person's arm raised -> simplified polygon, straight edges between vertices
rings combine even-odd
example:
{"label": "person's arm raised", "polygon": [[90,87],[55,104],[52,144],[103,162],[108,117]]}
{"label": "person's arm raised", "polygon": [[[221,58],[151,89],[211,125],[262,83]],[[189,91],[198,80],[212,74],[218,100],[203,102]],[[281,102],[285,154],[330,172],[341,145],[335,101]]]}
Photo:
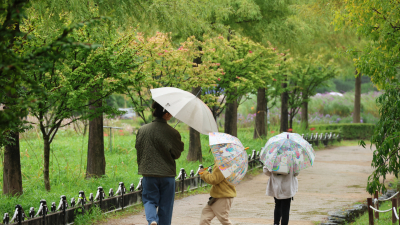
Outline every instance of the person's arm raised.
{"label": "person's arm raised", "polygon": [[201,179],[205,181],[205,182],[209,184],[214,185],[221,183],[225,178],[221,171],[220,171],[218,167],[214,167],[212,173],[210,173],[206,170],[205,169],[201,175],[200,174]]}

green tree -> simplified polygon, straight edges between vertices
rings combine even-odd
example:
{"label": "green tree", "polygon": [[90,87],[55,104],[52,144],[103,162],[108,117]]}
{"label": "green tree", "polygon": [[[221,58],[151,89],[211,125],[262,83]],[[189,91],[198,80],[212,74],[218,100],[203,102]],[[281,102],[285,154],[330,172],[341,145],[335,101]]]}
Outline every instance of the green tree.
{"label": "green tree", "polygon": [[254,92],[265,84],[267,79],[272,79],[271,74],[275,71],[276,67],[277,55],[272,47],[267,48],[246,38],[234,35],[229,40],[221,36],[217,37],[206,43],[205,49],[212,50],[203,56],[216,63],[218,69],[222,71],[221,76],[216,79],[217,86],[211,90],[207,90],[212,93],[217,97],[223,96],[223,100],[219,101],[216,99],[209,104],[218,107],[213,107],[213,113],[215,118],[225,107],[225,132],[235,136],[237,135],[237,116],[238,98],[242,96],[247,99],[247,93]]}
{"label": "green tree", "polygon": [[326,84],[326,81],[335,77],[337,73],[336,65],[331,61],[328,63],[326,63],[321,60],[321,56],[307,56],[302,59],[298,59],[295,64],[291,70],[291,74],[289,84],[290,95],[289,96],[289,109],[290,107],[289,116],[289,127],[293,129],[293,120],[294,116],[298,113],[301,107],[301,120],[303,127],[308,128],[308,106],[309,98],[315,94],[317,88]]}
{"label": "green tree", "polygon": [[371,40],[361,51],[354,47],[347,50],[347,52],[352,53],[354,60],[354,64],[361,74],[367,75],[371,77],[371,81],[379,87],[384,89],[386,85],[399,80],[398,68],[400,67],[400,61],[398,60],[400,43],[399,39],[400,35],[399,22],[400,14],[398,13],[399,5],[395,1],[373,0],[368,0],[364,1],[358,0],[347,0],[343,2],[344,6],[336,13],[335,22],[336,28],[350,27],[354,27],[358,35]]}
{"label": "green tree", "polygon": [[29,1],[21,0],[12,0],[0,2],[0,15],[1,19],[0,34],[0,98],[0,103],[6,105],[6,110],[0,111],[0,131],[6,139],[0,140],[0,145],[6,144],[5,161],[3,171],[3,194],[22,194],[22,188],[19,151],[19,137],[18,132],[23,131],[25,122],[23,118],[27,113],[29,108],[36,104],[36,100],[35,96],[40,94],[41,89],[38,83],[31,77],[26,75],[26,71],[38,70],[43,72],[51,70],[52,66],[51,61],[56,61],[64,57],[66,52],[71,49],[86,47],[91,47],[85,44],[75,41],[68,36],[76,29],[84,25],[85,23],[74,25],[64,28],[58,27],[58,32],[47,42],[25,51],[23,49],[29,46],[31,34],[37,27],[30,26],[26,26],[25,22],[31,18],[28,12],[31,5]]}
{"label": "green tree", "polygon": [[[372,194],[376,190],[384,192],[386,189],[383,182],[381,183],[380,179],[385,180],[387,174],[393,172],[396,177],[398,176],[399,165],[398,161],[399,141],[399,106],[399,73],[398,69],[400,66],[399,56],[400,36],[399,22],[400,14],[398,13],[400,5],[395,1],[371,0],[362,1],[360,0],[345,0],[341,9],[337,11],[335,19],[335,25],[339,28],[351,27],[355,28],[359,36],[367,38],[370,42],[360,51],[354,47],[347,50],[354,58],[354,62],[359,74],[369,75],[372,81],[377,87],[385,90],[385,92],[377,101],[380,105],[380,120],[377,124],[373,135],[370,142],[376,146],[372,162],[372,165],[375,169],[368,179],[367,191]],[[365,147],[365,143],[362,141],[359,143]]]}
{"label": "green tree", "polygon": [[[377,148],[373,153],[373,158],[371,164],[374,170],[368,178],[367,191],[373,194],[376,190],[384,192],[387,190],[384,184],[386,179],[386,175],[392,173],[398,178],[400,166],[399,162],[400,140],[400,86],[396,84],[385,85],[385,93],[378,98],[377,102],[380,106],[380,119],[376,126],[374,133],[371,138],[371,149],[373,144]],[[366,146],[365,141],[360,141],[360,144],[364,147]]]}
{"label": "green tree", "polygon": [[[39,94],[32,93],[36,102],[29,107],[30,112],[38,119],[38,124],[42,133],[44,144],[44,181],[46,190],[50,190],[49,167],[50,145],[54,138],[59,128],[67,125],[79,119],[92,119],[104,113],[116,113],[113,109],[104,104],[105,98],[112,94],[118,87],[117,82],[119,77],[124,75],[127,67],[131,68],[135,66],[134,49],[125,47],[133,41],[136,35],[126,35],[116,40],[114,43],[94,49],[95,45],[91,45],[86,49],[76,49],[69,51],[63,59],[49,61],[53,68],[50,71],[34,70],[25,71],[26,75],[36,82],[40,86],[40,90]],[[31,41],[23,46],[24,54],[29,54],[31,49],[35,49],[35,47],[51,40],[51,36],[43,36],[39,33],[31,32]],[[91,33],[86,31],[90,29],[91,23],[80,29],[73,32],[71,36],[76,41],[87,41]],[[94,173],[88,167],[87,176],[98,176],[97,172],[106,173],[100,169],[93,169]],[[104,164],[99,166],[105,168],[105,159],[101,160],[97,160]],[[81,117],[75,117],[76,113],[80,113]],[[104,156],[104,152],[98,156]],[[103,106],[99,107],[100,102]]]}
{"label": "green tree", "polygon": [[[198,47],[204,44],[191,36],[187,41],[181,43],[179,48],[174,47],[168,34],[158,32],[155,36],[147,38],[140,34],[135,38],[137,39],[133,44],[139,51],[135,54],[140,60],[137,67],[130,70],[126,76],[126,79],[121,83],[122,89],[131,100],[135,111],[142,119],[146,123],[150,122],[146,117],[145,113],[149,108],[152,102],[150,89],[162,87],[176,87],[191,92],[193,87],[200,86],[206,88],[214,84],[214,76],[220,72],[212,69],[214,64],[210,61],[204,60],[201,64],[193,63],[193,60],[205,52],[199,50]],[[205,95],[201,98],[209,98],[209,95]]]}

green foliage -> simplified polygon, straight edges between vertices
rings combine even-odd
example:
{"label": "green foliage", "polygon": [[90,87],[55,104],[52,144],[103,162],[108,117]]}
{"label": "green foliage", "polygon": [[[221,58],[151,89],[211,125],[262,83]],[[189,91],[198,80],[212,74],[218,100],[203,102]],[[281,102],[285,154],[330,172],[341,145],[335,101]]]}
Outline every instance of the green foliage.
{"label": "green foliage", "polygon": [[288,77],[288,86],[289,98],[288,102],[290,118],[290,126],[294,117],[298,112],[303,102],[308,102],[310,97],[316,93],[316,89],[320,86],[323,86],[327,80],[334,78],[337,74],[337,70],[333,64],[333,62],[325,63],[321,61],[321,56],[306,56],[302,59],[297,59],[290,69],[290,74]]}
{"label": "green foliage", "polygon": [[355,64],[358,70],[363,74],[368,74],[373,82],[380,88],[384,88],[390,83],[399,81],[400,76],[398,70],[400,63],[399,59],[400,35],[399,23],[400,15],[399,11],[400,7],[397,1],[379,0],[345,0],[341,9],[336,12],[335,23],[338,28],[343,28],[352,27],[356,28],[358,35],[367,38],[372,41],[361,51],[353,48],[346,51],[353,54]]}
{"label": "green foliage", "polygon": [[323,108],[322,106],[322,113],[325,115],[329,114],[330,115],[337,115],[341,117],[346,117],[350,115],[352,111],[347,105],[341,104],[337,102],[334,102],[334,103],[327,105],[326,104]]}
{"label": "green foliage", "polygon": [[2,1],[0,7],[0,20],[1,24],[0,29],[0,102],[8,107],[9,110],[0,111],[0,132],[9,129],[15,129],[21,126],[21,119],[26,114],[27,110],[36,100],[33,94],[40,94],[40,85],[24,73],[28,71],[38,70],[42,73],[52,69],[52,62],[60,59],[64,57],[66,52],[70,50],[79,48],[90,49],[94,46],[71,39],[69,36],[74,30],[94,22],[94,20],[89,20],[83,23],[58,27],[58,32],[53,33],[53,36],[44,42],[27,50],[27,44],[32,43],[30,33],[35,30],[35,26],[24,26],[26,21],[29,24],[27,9],[30,5],[26,0],[14,1]]}
{"label": "green foliage", "polygon": [[84,215],[77,213],[78,214],[76,218],[74,220],[74,224],[81,225],[89,224],[87,223],[89,222],[92,224],[96,224],[94,223],[99,222],[107,216],[103,214],[99,207],[93,207],[88,211],[86,211]]}
{"label": "green foliage", "polygon": [[[127,74],[120,79],[118,84],[121,86],[120,91],[126,94],[131,100],[134,110],[141,118],[145,123],[149,122],[144,113],[149,110],[152,101],[151,96],[150,89],[165,87],[176,87],[191,92],[193,87],[201,87],[205,89],[215,84],[215,76],[221,72],[212,68],[216,65],[212,62],[204,59],[201,63],[194,62],[194,60],[199,58],[206,52],[199,49],[205,44],[191,36],[187,41],[181,43],[179,48],[175,48],[170,38],[169,34],[157,32],[155,36],[146,39],[142,34],[136,34],[136,40],[131,43],[132,48],[138,50],[127,58],[137,57],[139,59],[135,68],[126,68]],[[203,99],[214,99],[210,94],[205,94],[200,97]]]}
{"label": "green foliage", "polygon": [[[371,144],[375,144],[377,149],[374,153],[372,165],[375,169],[368,179],[367,192],[372,193],[376,190],[385,191],[385,185],[379,181],[383,178],[384,182],[387,173],[394,173],[397,178],[400,167],[398,161],[399,139],[399,111],[400,107],[399,98],[399,79],[400,77],[398,69],[400,65],[399,57],[400,37],[399,21],[400,17],[399,11],[400,6],[396,1],[376,0],[347,0],[343,2],[344,6],[341,10],[336,13],[336,26],[339,28],[346,26],[356,27],[358,35],[368,38],[371,42],[360,52],[353,49],[347,51],[353,55],[355,65],[362,74],[367,74],[371,77],[371,81],[379,88],[383,88],[386,92],[377,99],[380,106],[380,120],[377,124],[373,135],[371,139]],[[359,144],[366,145],[362,140]]]}
{"label": "green foliage", "polygon": [[127,103],[123,95],[116,94],[112,94],[106,98],[106,102],[110,107],[117,108],[125,108]]}
{"label": "green foliage", "polygon": [[[19,28],[27,33],[26,39],[19,37],[13,42],[12,49],[21,58],[28,58],[48,43],[58,43],[50,48],[57,57],[49,57],[45,55],[36,55],[34,63],[38,63],[38,66],[25,68],[18,72],[23,75],[24,81],[19,88],[24,90],[14,98],[25,100],[33,99],[28,106],[29,112],[35,116],[39,125],[44,143],[44,177],[46,189],[50,190],[49,179],[49,166],[50,144],[53,140],[59,128],[81,119],[93,118],[104,113],[108,114],[117,113],[114,109],[105,104],[101,105],[105,98],[115,91],[119,86],[115,84],[126,72],[127,65],[130,69],[135,67],[134,49],[125,47],[136,37],[132,34],[113,39],[117,33],[108,33],[110,38],[100,37],[111,26],[108,19],[100,17],[95,10],[90,12],[89,20],[77,26],[72,26],[68,32],[57,29],[50,33],[43,32],[43,27],[47,26],[46,21],[36,15],[34,10],[31,10],[29,16]],[[65,38],[74,45],[80,46],[80,48],[67,48],[65,43],[58,41],[61,37]],[[65,12],[63,25],[67,27],[71,26],[67,19],[69,14]],[[100,41],[100,38],[104,46],[92,44],[91,41]],[[95,110],[90,106],[96,105]],[[92,20],[90,16],[97,18]]]}
{"label": "green foliage", "polygon": [[[353,121],[351,113],[354,111],[354,93],[350,92],[348,93],[344,93],[344,96],[337,96],[326,94],[311,97],[308,103],[309,107],[309,125],[322,124],[350,123]],[[366,94],[362,94],[361,101],[363,110],[361,114],[362,123],[370,123],[375,124],[379,119],[379,107],[376,102],[376,99],[383,93],[379,92],[370,92]],[[238,124],[239,127],[254,127],[254,116],[256,109],[256,95],[249,95],[247,100],[242,103],[238,108],[239,117]],[[278,98],[277,104],[270,108],[269,105],[268,126],[278,126],[280,123],[280,103]],[[300,116],[299,114],[294,117],[293,125],[295,128],[299,122],[300,124]],[[345,117],[334,114],[336,113],[343,113],[349,116]],[[339,111],[337,107],[343,109]]]}
{"label": "green foliage", "polygon": [[[383,183],[386,178],[386,174],[393,173],[397,179],[400,166],[399,160],[400,140],[400,87],[392,85],[390,86],[385,86],[388,88],[384,94],[378,98],[377,102],[381,105],[380,109],[381,119],[377,124],[371,139],[371,144],[377,146],[373,156],[372,167],[376,170],[369,176],[367,190],[370,194],[376,190],[384,192],[386,188]],[[381,178],[383,178],[383,182],[381,184]],[[361,142],[364,147],[365,143]]]}
{"label": "green foliage", "polygon": [[[342,116],[350,115],[354,109],[354,92],[343,93],[343,96],[335,96],[327,94],[323,94],[319,96],[312,97],[309,103],[309,114],[319,113],[325,115],[329,114],[331,116],[335,115]],[[361,113],[367,115],[371,115],[376,118],[380,118],[379,113],[379,108],[376,102],[376,98],[378,98],[381,94],[381,92],[370,92],[361,95]]]}
{"label": "green foliage", "polygon": [[[215,70],[221,71],[221,75],[215,78],[216,86],[210,88],[204,93],[211,93],[217,97],[224,95],[224,101],[231,103],[239,97],[246,97],[248,93],[254,93],[260,87],[264,87],[273,82],[272,75],[276,73],[277,68],[278,56],[275,48],[269,46],[268,48],[247,38],[234,35],[229,35],[228,39],[221,36],[206,41],[203,48],[205,52],[203,58],[215,63]],[[215,99],[212,101],[208,101],[210,105],[219,107],[212,112],[216,118],[224,109],[224,103]]]}
{"label": "green foliage", "polygon": [[313,127],[317,130],[319,130],[325,132],[328,130],[340,130],[343,139],[353,140],[356,139],[368,139],[372,136],[375,126],[374,124],[360,123],[358,124],[327,124],[313,125]]}

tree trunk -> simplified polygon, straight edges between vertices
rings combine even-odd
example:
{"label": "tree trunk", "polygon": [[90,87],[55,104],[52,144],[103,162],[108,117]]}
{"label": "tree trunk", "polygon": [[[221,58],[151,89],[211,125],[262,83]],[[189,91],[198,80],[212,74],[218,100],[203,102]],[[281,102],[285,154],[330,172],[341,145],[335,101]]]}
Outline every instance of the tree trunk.
{"label": "tree trunk", "polygon": [[255,127],[254,132],[253,139],[261,138],[266,136],[265,117],[266,99],[265,92],[265,88],[259,88],[257,94],[257,105],[256,110]]}
{"label": "tree trunk", "polygon": [[[86,178],[96,177],[100,177],[105,175],[105,170],[106,164],[104,152],[104,143],[103,120],[103,116],[101,113],[99,116],[89,121],[89,131],[88,150],[87,163],[86,174]],[[100,100],[99,102],[90,106],[91,111],[96,112],[96,109],[102,107],[102,103]]]}
{"label": "tree trunk", "polygon": [[233,102],[229,103],[226,103],[225,116],[225,133],[229,134],[233,136],[237,137],[237,99],[235,98]]}
{"label": "tree trunk", "polygon": [[[187,160],[190,161],[198,161],[202,162],[202,153],[201,148],[200,133],[194,129],[190,127],[190,134],[189,147],[189,151],[187,156]],[[195,88],[192,88],[192,94],[197,95],[199,98],[200,94],[199,91],[202,89],[199,87]]]}
{"label": "tree trunk", "polygon": [[353,119],[353,123],[360,123],[361,115],[360,116],[361,110],[361,74],[358,73],[356,69],[356,77],[357,75],[355,82],[355,99],[354,104]]}
{"label": "tree trunk", "polygon": [[269,111],[268,106],[268,100],[269,100],[266,92],[265,101],[265,111],[264,116],[265,114],[265,133],[267,137],[268,134],[268,115]]}
{"label": "tree trunk", "polygon": [[50,143],[49,136],[47,135],[43,135],[44,147],[44,168],[43,172],[44,176],[44,183],[46,191],[50,191],[50,187],[49,170],[50,152]]}
{"label": "tree trunk", "polygon": [[292,115],[293,113],[292,111],[289,117],[289,128],[292,129],[293,127],[293,120],[294,116]]}
{"label": "tree trunk", "polygon": [[[19,195],[23,194],[22,179],[21,171],[20,152],[19,132],[10,131],[8,134],[7,143],[4,148],[3,174],[3,194],[8,195]],[[16,99],[18,96],[9,92],[6,94],[12,99]],[[13,110],[6,106],[2,107],[5,111],[9,110]],[[13,88],[15,88],[15,83],[13,83]],[[15,101],[10,104],[15,105]],[[27,116],[25,114],[20,116]]]}
{"label": "tree trunk", "polygon": [[6,145],[4,151],[3,174],[3,194],[8,195],[14,196],[15,195],[19,195],[23,194],[22,180],[21,169],[20,157],[19,132],[10,132],[10,137],[8,140],[9,144]]}
{"label": "tree trunk", "polygon": [[190,134],[189,147],[189,151],[187,156],[187,160],[190,161],[197,161],[202,162],[202,155],[200,137],[200,133],[194,129],[190,127]]}
{"label": "tree trunk", "polygon": [[304,100],[302,103],[301,112],[301,118],[302,126],[306,129],[308,129],[308,101]]}
{"label": "tree trunk", "polygon": [[[280,132],[286,132],[288,129],[288,102],[289,96],[287,91],[286,91],[281,94],[281,117]],[[282,88],[286,88],[287,87],[286,78],[285,81],[281,84]]]}

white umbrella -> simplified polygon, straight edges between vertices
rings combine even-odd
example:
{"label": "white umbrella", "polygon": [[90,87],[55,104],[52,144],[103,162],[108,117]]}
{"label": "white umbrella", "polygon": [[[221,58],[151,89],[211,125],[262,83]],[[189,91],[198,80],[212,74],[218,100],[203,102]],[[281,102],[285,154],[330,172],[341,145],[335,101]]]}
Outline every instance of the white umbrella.
{"label": "white umbrella", "polygon": [[207,135],[212,132],[218,132],[218,130],[216,122],[209,107],[202,101],[190,92],[184,91],[180,89],[172,87],[164,87],[150,90],[152,94],[152,98],[169,112],[172,116],[188,125],[199,132]]}

